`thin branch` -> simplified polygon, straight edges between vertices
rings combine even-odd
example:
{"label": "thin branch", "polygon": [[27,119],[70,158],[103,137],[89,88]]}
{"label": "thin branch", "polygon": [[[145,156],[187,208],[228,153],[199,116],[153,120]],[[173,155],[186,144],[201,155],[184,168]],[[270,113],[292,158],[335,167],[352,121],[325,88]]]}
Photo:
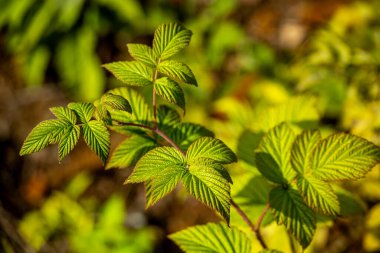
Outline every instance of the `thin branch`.
{"label": "thin branch", "polygon": [[169,144],[180,152],[181,152],[184,157],[186,156],[186,153],[169,137],[159,129],[158,128],[153,131],[162,137],[162,138],[166,140]]}
{"label": "thin branch", "polygon": [[235,208],[238,213],[243,219],[254,233],[255,233],[256,237],[264,250],[268,248],[261,234],[259,229],[262,221],[266,213],[269,209],[269,205],[267,205],[260,217],[256,225],[254,225],[242,209],[231,199],[230,201],[232,206]]}
{"label": "thin branch", "polygon": [[266,214],[269,210],[270,208],[270,204],[268,203],[265,207],[263,211],[260,216],[255,225],[255,229],[258,230],[259,230],[262,222]]}

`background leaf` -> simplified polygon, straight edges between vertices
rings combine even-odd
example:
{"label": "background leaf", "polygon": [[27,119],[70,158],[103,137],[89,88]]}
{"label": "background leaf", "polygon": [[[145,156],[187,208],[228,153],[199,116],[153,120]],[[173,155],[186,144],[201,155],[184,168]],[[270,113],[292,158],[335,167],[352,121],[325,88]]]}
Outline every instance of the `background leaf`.
{"label": "background leaf", "polygon": [[208,253],[214,253],[218,252],[229,253],[251,253],[251,240],[241,231],[236,228],[232,228],[220,223],[217,224],[209,223],[205,225],[194,226],[170,235],[169,238],[175,242],[185,253],[197,253],[201,252]]}

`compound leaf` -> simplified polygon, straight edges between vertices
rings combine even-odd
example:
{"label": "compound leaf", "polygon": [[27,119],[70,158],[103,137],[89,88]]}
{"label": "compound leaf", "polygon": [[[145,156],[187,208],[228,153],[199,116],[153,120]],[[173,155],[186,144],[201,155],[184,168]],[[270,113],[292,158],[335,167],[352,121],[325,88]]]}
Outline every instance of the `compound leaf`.
{"label": "compound leaf", "polygon": [[321,138],[320,132],[316,130],[306,130],[296,137],[291,152],[291,163],[293,167],[298,173],[302,174],[308,172],[311,168],[311,161],[312,151],[317,145]]}
{"label": "compound leaf", "polygon": [[162,78],[157,79],[154,85],[155,85],[155,89],[158,95],[159,95],[164,99],[169,102],[177,105],[185,111],[185,99],[183,91],[181,87],[174,81],[166,77],[162,77]]}
{"label": "compound leaf", "polygon": [[161,62],[158,66],[158,71],[163,74],[174,80],[178,81],[178,82],[187,84],[197,86],[197,82],[193,73],[189,67],[185,64],[181,62],[173,60],[169,60]]}
{"label": "compound leaf", "polygon": [[182,181],[185,187],[191,195],[203,203],[215,210],[229,223],[230,213],[230,184],[228,179],[226,179],[226,175],[223,175],[219,170],[214,168],[213,163],[206,164],[202,162],[193,161],[195,162],[189,166],[189,171],[183,176]]}
{"label": "compound leaf", "polygon": [[69,152],[71,152],[77,143],[79,139],[80,135],[80,127],[76,125],[69,125],[66,130],[60,138],[58,144],[58,158],[60,162]]}
{"label": "compound leaf", "polygon": [[184,48],[189,44],[192,34],[192,32],[183,26],[179,24],[173,23],[168,24],[164,24],[159,26],[156,30],[154,35],[153,44],[153,50],[156,56],[161,60],[166,59],[174,55],[178,52]]}
{"label": "compound leaf", "polygon": [[63,120],[68,122],[72,124],[76,124],[77,118],[73,110],[70,109],[66,107],[54,107],[50,108],[50,110],[59,120]]}
{"label": "compound leaf", "polygon": [[138,135],[135,135],[125,140],[117,146],[110,159],[106,167],[106,169],[115,167],[120,168],[126,168],[134,164],[143,155],[150,150],[156,147],[158,145],[152,139]]}
{"label": "compound leaf", "polygon": [[174,148],[170,147],[158,147],[151,150],[144,155],[137,163],[132,173],[126,181],[126,183],[137,183],[146,181],[154,179],[158,175],[165,169],[169,168],[186,167],[186,162],[183,156],[179,151]]}
{"label": "compound leaf", "polygon": [[349,134],[339,133],[330,136],[322,140],[315,149],[312,158],[312,166],[314,171],[321,179],[329,181],[344,180],[349,180],[361,178],[377,163],[380,161],[380,148],[365,139]]}
{"label": "compound leaf", "polygon": [[35,127],[32,130],[26,138],[20,151],[21,156],[29,154],[40,151],[52,142],[52,138],[66,126],[68,121],[56,119],[51,120],[46,120],[41,122]]}
{"label": "compound leaf", "polygon": [[110,135],[107,128],[106,127],[103,122],[94,120],[92,120],[87,123],[83,124],[83,136],[85,141],[92,151],[94,151],[99,157],[103,163],[104,164],[105,164],[109,153],[110,145]]}
{"label": "compound leaf", "polygon": [[313,237],[316,227],[316,220],[314,212],[304,203],[301,195],[297,191],[292,188],[285,189],[281,187],[277,187],[272,189],[269,195],[269,202],[273,212],[276,220],[278,224],[283,224],[295,237],[300,243],[303,248],[306,248],[310,243]]}
{"label": "compound leaf", "polygon": [[101,101],[102,102],[104,106],[111,109],[125,111],[131,113],[132,111],[131,107],[128,101],[124,97],[110,93],[107,93],[102,96]]}
{"label": "compound leaf", "polygon": [[340,207],[337,195],[335,193],[330,185],[326,182],[315,177],[311,176],[299,176],[297,179],[297,184],[299,191],[304,199],[307,205],[316,211],[323,214],[332,215],[336,215],[340,213]]}
{"label": "compound leaf", "polygon": [[251,241],[243,232],[236,228],[231,228],[224,224],[218,223],[219,224],[211,223],[203,225],[194,226],[170,235],[169,238],[175,242],[185,253],[217,253],[221,252],[226,253],[251,253]]}
{"label": "compound leaf", "polygon": [[155,67],[157,62],[157,60],[153,52],[152,48],[146,45],[142,44],[137,44],[129,43],[128,45],[127,43],[128,50],[132,57],[136,60],[142,63],[151,67]]}
{"label": "compound leaf", "polygon": [[[261,155],[256,156],[256,160],[258,169],[259,169],[265,177],[268,173],[264,173],[265,171],[270,170],[281,170],[271,172],[272,175],[281,175],[286,179],[290,181],[295,177],[296,173],[291,166],[290,161],[291,150],[295,137],[294,133],[286,123],[281,123],[275,127],[269,130],[269,131],[263,138],[260,144],[259,149],[259,154]],[[266,166],[262,167],[262,165],[268,165],[273,163],[273,161],[278,165],[272,167]],[[268,163],[269,159],[269,156],[274,159]],[[264,157],[267,161],[261,161]],[[273,181],[273,178],[268,178],[268,179]]]}
{"label": "compound leaf", "polygon": [[118,62],[114,62],[103,65],[106,69],[112,73],[115,77],[124,83],[133,86],[144,86],[151,85],[152,83],[153,70],[141,63],[136,61],[120,61]]}
{"label": "compound leaf", "polygon": [[200,137],[190,145],[186,153],[186,156],[190,164],[191,163],[201,158],[206,158],[211,159],[223,164],[227,164],[232,163],[238,161],[235,155],[230,148],[227,147],[223,142],[218,139],[211,137]]}
{"label": "compound leaf", "polygon": [[90,121],[94,113],[95,109],[94,105],[91,103],[77,102],[75,103],[69,103],[67,107],[74,111],[75,111],[79,118],[82,123],[86,123]]}

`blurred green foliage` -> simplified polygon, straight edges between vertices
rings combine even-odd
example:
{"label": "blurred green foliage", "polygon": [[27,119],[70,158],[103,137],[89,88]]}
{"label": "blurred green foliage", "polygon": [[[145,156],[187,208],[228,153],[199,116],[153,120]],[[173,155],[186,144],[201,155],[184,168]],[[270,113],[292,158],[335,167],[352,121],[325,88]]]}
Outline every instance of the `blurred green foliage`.
{"label": "blurred green foliage", "polygon": [[84,174],[81,174],[72,180],[65,192],[54,192],[44,203],[40,209],[27,214],[20,223],[20,232],[29,243],[38,251],[48,243],[61,247],[67,244],[67,248],[68,252],[84,253],[89,252],[107,252],[148,253],[153,251],[154,234],[152,230],[147,228],[136,229],[132,230],[125,227],[126,221],[126,212],[123,198],[118,195],[111,196],[98,210],[94,209],[96,205],[96,199],[81,199],[82,204],[78,203],[78,198],[91,182],[90,178]]}

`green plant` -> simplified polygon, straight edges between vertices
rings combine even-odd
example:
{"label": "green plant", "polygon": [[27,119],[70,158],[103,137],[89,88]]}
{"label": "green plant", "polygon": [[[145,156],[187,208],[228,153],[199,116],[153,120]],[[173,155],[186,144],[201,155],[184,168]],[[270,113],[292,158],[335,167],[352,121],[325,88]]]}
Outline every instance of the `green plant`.
{"label": "green plant", "polygon": [[[297,128],[284,113],[295,114],[289,110],[281,109],[282,114],[278,114],[279,110],[270,111],[278,122],[252,139],[249,161],[260,173],[261,177],[266,179],[264,187],[266,205],[255,224],[251,221],[243,210],[231,197],[230,188],[233,180],[224,165],[237,162],[237,158],[232,150],[205,127],[197,124],[181,122],[181,117],[175,108],[165,105],[158,105],[158,97],[179,107],[185,113],[186,109],[185,96],[180,84],[197,86],[196,80],[191,70],[186,64],[170,58],[188,45],[192,35],[191,31],[178,24],[172,23],[159,26],[155,32],[152,47],[139,44],[128,44],[128,49],[134,61],[108,63],[103,66],[127,86],[152,86],[152,111],[139,93],[129,88],[118,88],[105,93],[101,98],[93,103],[71,103],[66,107],[54,107],[50,109],[57,118],[41,122],[35,127],[26,139],[20,151],[20,156],[39,151],[50,144],[58,143],[58,160],[63,159],[75,146],[81,133],[88,146],[106,163],[110,148],[110,130],[124,134],[129,137],[117,147],[105,168],[136,166],[125,183],[144,183],[146,191],[146,207],[151,206],[171,192],[180,182],[191,195],[217,212],[227,224],[208,224],[189,228],[169,236],[186,252],[251,252],[251,237],[240,229],[229,227],[230,219],[230,205],[235,209],[255,235],[265,252],[277,252],[269,249],[259,229],[267,213],[270,209],[278,224],[283,224],[303,248],[309,247],[316,229],[317,217],[343,215],[347,199],[334,192],[332,184],[337,181],[358,179],[364,176],[380,159],[380,148],[364,139],[350,134],[338,133],[323,138],[319,130],[302,130],[300,121]],[[311,100],[307,98],[296,99],[293,104]]]}

